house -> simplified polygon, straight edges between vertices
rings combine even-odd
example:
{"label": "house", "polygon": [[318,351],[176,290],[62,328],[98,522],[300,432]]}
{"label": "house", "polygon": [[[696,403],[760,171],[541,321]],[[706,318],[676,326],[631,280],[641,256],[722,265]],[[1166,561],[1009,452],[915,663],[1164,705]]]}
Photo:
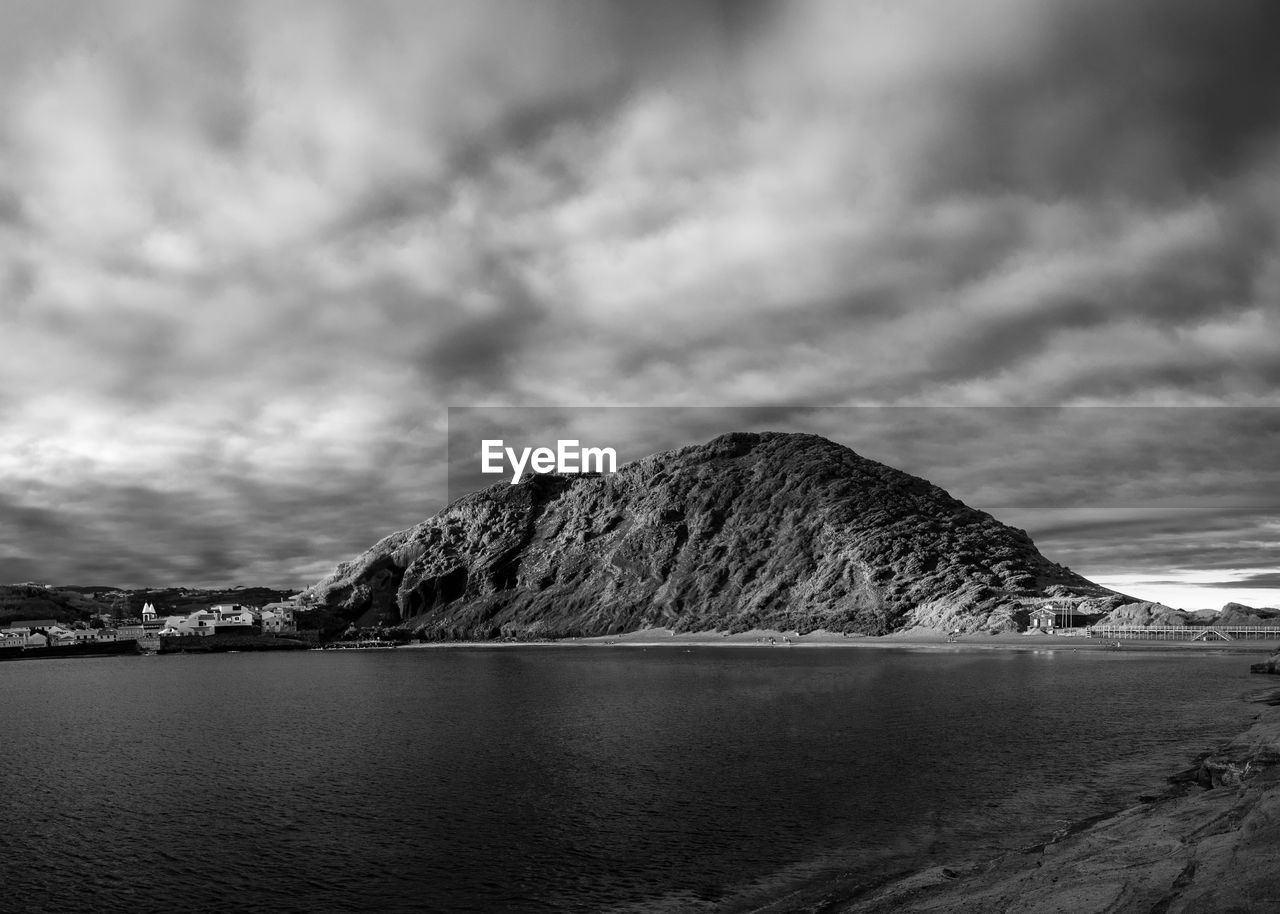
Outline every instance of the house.
{"label": "house", "polygon": [[43,630],[58,624],[56,619],[34,619],[32,620],[15,620],[9,624],[8,629],[12,630],[25,629],[28,633],[39,630]]}
{"label": "house", "polygon": [[43,629],[43,632],[48,638],[49,645],[70,644],[76,643],[75,633],[71,630],[57,624],[53,624]]}
{"label": "house", "polygon": [[28,633],[20,631],[6,630],[0,630],[0,648],[22,647],[25,643],[26,639]]}
{"label": "house", "polygon": [[135,640],[142,649],[149,650],[158,650],[160,645],[159,635],[164,623],[160,620],[138,624],[123,625],[116,628],[116,640]]}
{"label": "house", "polygon": [[1052,605],[1046,605],[1033,610],[1030,614],[1029,632],[1041,631],[1052,634],[1055,628],[1056,610]]}
{"label": "house", "polygon": [[213,635],[219,622],[219,617],[217,613],[203,610],[198,610],[184,616],[169,616],[165,618],[163,628],[159,631],[159,635],[186,635],[209,636]]}
{"label": "house", "polygon": [[260,613],[263,633],[291,633],[297,631],[294,615],[294,605],[289,603],[274,603],[265,605]]}
{"label": "house", "polygon": [[219,625],[252,625],[257,624],[256,611],[236,603],[235,605],[220,605],[211,607],[211,612],[216,612],[219,617]]}
{"label": "house", "polygon": [[193,633],[204,636],[211,635],[215,632],[220,620],[218,614],[208,611],[197,611],[190,614],[187,618],[187,623]]}
{"label": "house", "polygon": [[30,632],[25,638],[24,647],[31,648],[40,648],[49,646],[50,640],[48,636],[40,632]]}

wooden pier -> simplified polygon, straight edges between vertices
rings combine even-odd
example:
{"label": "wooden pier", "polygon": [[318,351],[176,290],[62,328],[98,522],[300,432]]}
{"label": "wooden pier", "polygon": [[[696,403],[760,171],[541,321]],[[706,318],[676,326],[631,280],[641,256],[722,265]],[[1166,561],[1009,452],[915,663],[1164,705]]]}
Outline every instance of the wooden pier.
{"label": "wooden pier", "polygon": [[1222,641],[1227,642],[1239,640],[1280,640],[1280,626],[1232,626],[1228,625],[1151,627],[1100,624],[1088,627],[1088,637],[1116,640]]}

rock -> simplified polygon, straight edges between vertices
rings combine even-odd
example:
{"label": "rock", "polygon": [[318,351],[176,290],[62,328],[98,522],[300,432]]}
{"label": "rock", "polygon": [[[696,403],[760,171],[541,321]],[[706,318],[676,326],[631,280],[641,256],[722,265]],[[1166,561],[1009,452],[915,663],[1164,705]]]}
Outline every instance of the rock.
{"label": "rock", "polygon": [[1251,673],[1264,674],[1280,674],[1280,652],[1271,656],[1267,661],[1256,664],[1252,664],[1250,669]]}
{"label": "rock", "polygon": [[1186,612],[1153,602],[1131,602],[1119,606],[1110,612],[1104,621],[1106,624],[1154,627],[1180,627],[1188,624],[1189,618]]}
{"label": "rock", "polygon": [[1185,788],[1072,829],[1062,839],[1031,850],[1007,854],[993,860],[947,864],[960,878],[937,879],[935,869],[896,878],[859,893],[834,911],[864,914],[967,914],[974,911],[1055,912],[1102,911],[1186,913],[1280,911],[1280,876],[1273,863],[1280,841],[1280,707],[1268,707],[1252,727],[1202,762],[1197,779],[1206,789]]}
{"label": "rock", "polygon": [[1105,621],[1110,624],[1164,627],[1175,627],[1187,625],[1203,626],[1226,625],[1271,626],[1280,625],[1280,610],[1270,609],[1257,609],[1237,603],[1227,603],[1220,611],[1202,610],[1188,612],[1152,602],[1132,602],[1117,607],[1108,615]]}
{"label": "rock", "polygon": [[1275,625],[1280,622],[1280,610],[1263,608],[1257,609],[1241,604],[1232,602],[1225,604],[1217,614],[1217,618],[1213,624],[1225,624],[1258,626]]}
{"label": "rock", "polygon": [[651,628],[692,631],[765,629],[883,634],[918,626],[966,632],[1017,630],[1026,626],[1028,610],[1050,596],[1099,611],[1130,600],[1085,579],[1040,554],[1027,534],[963,504],[938,487],[815,435],[730,433],[701,445],[643,458],[608,476],[534,476],[514,487],[504,482],[467,496],[415,527],[390,535],[310,589],[312,599],[351,620],[397,624],[443,639],[537,638],[600,635]]}

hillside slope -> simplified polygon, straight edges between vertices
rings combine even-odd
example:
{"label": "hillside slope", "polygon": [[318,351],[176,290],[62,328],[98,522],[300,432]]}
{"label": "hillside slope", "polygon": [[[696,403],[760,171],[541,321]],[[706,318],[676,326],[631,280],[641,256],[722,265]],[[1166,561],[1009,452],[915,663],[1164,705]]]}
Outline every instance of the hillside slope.
{"label": "hillside slope", "polygon": [[960,502],[929,482],[868,459],[817,435],[730,433],[701,445],[646,457],[607,477],[539,475],[513,487],[504,482],[464,497],[430,519],[384,539],[310,589],[311,598],[353,620],[399,624],[441,639],[556,637],[607,634],[656,627],[687,631],[771,628],[883,634],[919,625],[964,631],[1013,630],[1025,624],[1027,610],[1050,596],[1075,603],[1077,611],[1102,613],[1128,600],[1041,556],[1028,535]]}

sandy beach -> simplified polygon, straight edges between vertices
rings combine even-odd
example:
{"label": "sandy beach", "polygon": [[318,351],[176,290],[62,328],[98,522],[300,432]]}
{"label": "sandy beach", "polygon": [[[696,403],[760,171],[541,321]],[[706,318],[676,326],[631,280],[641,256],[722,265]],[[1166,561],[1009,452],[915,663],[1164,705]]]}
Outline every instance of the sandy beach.
{"label": "sandy beach", "polygon": [[704,648],[727,647],[758,647],[764,649],[783,649],[813,647],[842,647],[866,649],[908,648],[926,650],[1077,651],[1208,652],[1256,655],[1260,659],[1280,651],[1280,640],[1215,641],[1211,642],[1129,640],[1113,641],[1076,635],[1022,634],[971,634],[949,639],[946,632],[919,629],[885,636],[850,635],[821,631],[801,635],[794,631],[758,630],[736,633],[708,632],[673,632],[668,629],[647,629],[623,634],[538,641],[470,641],[411,643],[397,649],[497,648],[560,647],[569,646],[635,648],[668,647]]}
{"label": "sandy beach", "polygon": [[817,910],[861,914],[926,911],[935,914],[965,914],[975,911],[1027,914],[1087,914],[1091,912],[1197,914],[1204,912],[1272,912],[1280,910],[1280,874],[1274,865],[1280,827],[1280,689],[1267,688],[1249,697],[1264,706],[1253,726],[1205,758],[1195,772],[1189,772],[1166,794],[1099,819],[1080,823],[1059,840],[989,860],[959,860],[901,876],[872,887],[829,887],[823,892],[780,900],[758,912]]}

